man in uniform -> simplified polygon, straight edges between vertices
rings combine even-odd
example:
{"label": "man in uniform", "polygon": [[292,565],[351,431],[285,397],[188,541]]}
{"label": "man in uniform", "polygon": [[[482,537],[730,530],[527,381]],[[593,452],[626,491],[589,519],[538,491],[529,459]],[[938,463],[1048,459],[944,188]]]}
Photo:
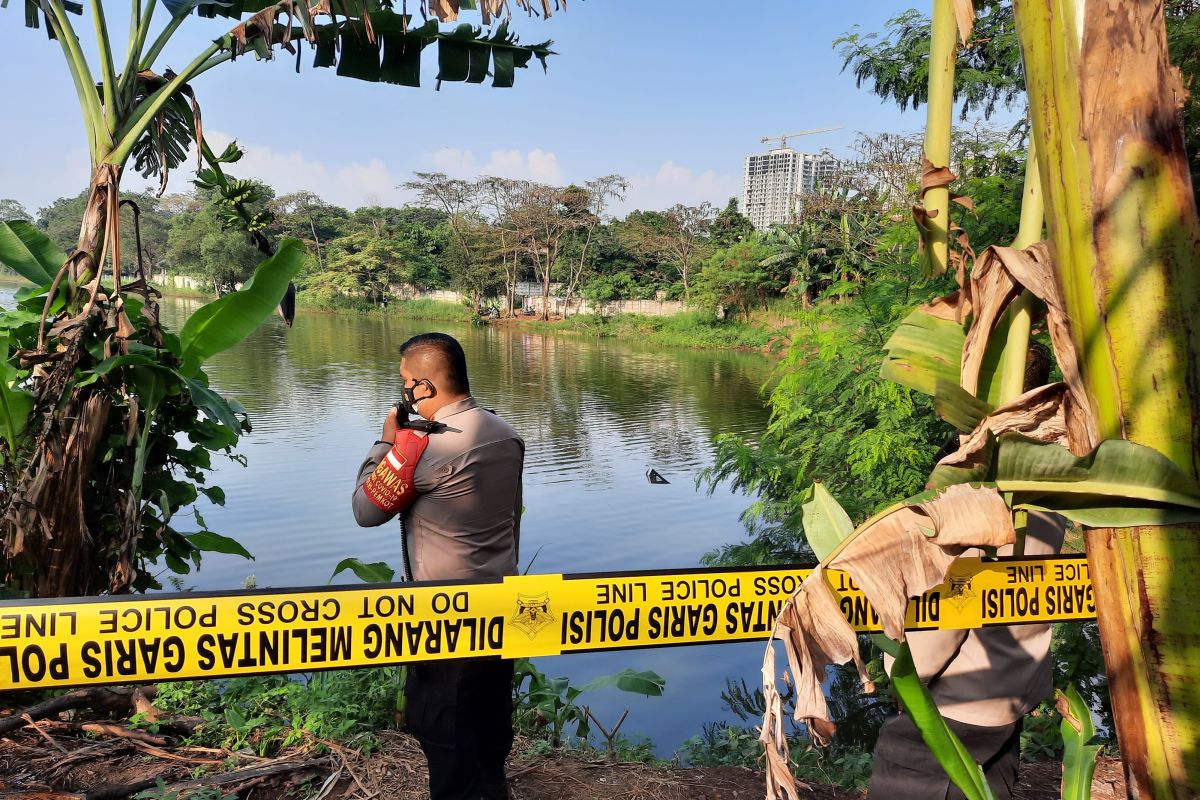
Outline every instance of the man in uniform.
{"label": "man in uniform", "polygon": [[[420,581],[497,578],[516,574],[522,501],[523,440],[507,423],[478,405],[470,393],[465,355],[460,344],[447,334],[431,333],[411,337],[399,350],[405,409],[439,425],[427,437],[412,477],[417,499],[402,512],[407,560],[411,556],[409,579]],[[512,744],[512,662],[508,660],[436,661],[410,666],[406,686],[407,728],[419,741],[428,761],[432,800],[492,800],[508,797],[504,765]],[[385,419],[382,434],[360,467],[352,505],[357,523],[365,527],[385,524],[397,512],[381,506],[365,486],[382,462],[391,458],[398,434],[412,436],[412,431],[401,431],[396,408]]]}
{"label": "man in uniform", "polygon": [[[1050,623],[1035,623],[962,630],[913,631],[906,634],[918,675],[927,684],[940,712],[982,769],[998,800],[1010,800],[1017,780],[1020,761],[1020,741],[1024,716],[1050,695],[1053,688],[1050,648],[1052,632]],[[964,797],[934,757],[910,717],[904,712],[885,721],[876,744],[868,800],[958,800]],[[1028,515],[1024,554],[1028,556],[1047,556],[1060,552],[1066,523],[1059,515],[1031,511]],[[999,555],[1012,555],[1011,544],[999,550]],[[885,657],[885,667],[891,672],[892,659]],[[963,555],[976,556],[982,552],[971,550]]]}
{"label": "man in uniform", "polygon": [[[998,800],[1010,800],[1020,767],[1020,742],[1024,716],[1052,694],[1051,625],[1037,623],[963,630],[912,631],[906,635],[918,676],[926,683],[941,714],[981,768]],[[937,762],[908,714],[902,713],[885,721],[876,744],[868,800],[959,800],[964,797]],[[1028,512],[1023,555],[1048,556],[1061,552],[1067,521],[1057,514]],[[1050,370],[1049,352],[1042,344],[1031,343],[1026,362],[1025,391],[1047,383]],[[952,436],[936,459],[958,449],[959,436]],[[998,555],[1011,556],[1014,549],[1011,544],[998,550]],[[982,550],[970,549],[963,556],[982,556]],[[893,659],[885,656],[885,667],[890,675]]]}

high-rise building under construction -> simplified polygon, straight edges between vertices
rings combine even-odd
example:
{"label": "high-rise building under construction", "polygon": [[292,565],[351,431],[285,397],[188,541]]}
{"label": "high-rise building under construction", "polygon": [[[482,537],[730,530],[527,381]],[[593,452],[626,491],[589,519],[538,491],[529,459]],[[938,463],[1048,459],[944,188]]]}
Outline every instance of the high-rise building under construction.
{"label": "high-rise building under construction", "polygon": [[789,147],[784,146],[772,149],[767,153],[750,155],[745,158],[743,194],[740,210],[758,230],[765,230],[776,224],[788,224],[794,222],[800,210],[804,194],[811,193],[836,170],[839,161],[826,151],[816,154],[797,152]]}

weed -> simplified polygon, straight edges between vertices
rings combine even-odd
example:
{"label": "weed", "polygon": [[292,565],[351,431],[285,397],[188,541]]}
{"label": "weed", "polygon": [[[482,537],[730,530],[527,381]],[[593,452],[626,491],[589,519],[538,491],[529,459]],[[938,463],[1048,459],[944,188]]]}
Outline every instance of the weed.
{"label": "weed", "polygon": [[280,676],[234,678],[223,681],[187,681],[160,685],[156,704],[167,713],[200,716],[206,721],[191,738],[194,743],[238,750],[249,747],[260,757],[307,740],[344,741],[363,733],[398,726],[403,708],[404,668],[387,668],[339,671],[294,677]]}
{"label": "weed", "polygon": [[135,795],[136,800],[237,800],[236,795],[227,794],[214,787],[204,787],[188,790],[168,790],[163,779],[159,777],[156,782],[156,787]]}
{"label": "weed", "polygon": [[[200,717],[204,720],[189,740],[192,744],[250,751],[259,756],[269,756],[301,743],[352,742],[366,753],[379,747],[375,731],[399,727],[403,719],[406,667],[329,671],[310,675],[240,677],[217,681],[184,681],[160,684],[155,703],[164,713]],[[589,747],[588,738],[592,728],[587,708],[576,704],[581,693],[608,687],[650,695],[661,695],[664,682],[656,673],[626,671],[596,679],[580,687],[571,686],[567,678],[549,678],[526,659],[517,661],[513,686],[515,728],[536,739],[544,739],[551,750],[563,744]],[[605,731],[605,748],[613,760],[647,763],[654,757],[650,743],[617,735],[619,724]],[[150,725],[142,715],[135,715],[131,720],[141,728]]]}
{"label": "weed", "polygon": [[[843,746],[817,747],[806,737],[796,735],[791,738],[790,755],[794,773],[799,780],[838,785],[852,789],[864,789],[869,781],[872,763],[872,752],[856,746]],[[685,741],[678,753],[679,760],[684,764],[695,767],[739,767],[762,769],[763,749],[755,730],[720,722],[706,724],[701,735],[692,737]]]}
{"label": "weed", "polygon": [[659,317],[625,314],[609,317],[582,315],[543,325],[540,329],[578,334],[595,338],[635,339],[656,345],[677,346],[710,349],[764,349],[773,336],[765,320],[748,323],[718,320],[710,313],[697,311]]}
{"label": "weed", "polygon": [[1061,717],[1055,709],[1053,701],[1046,701],[1025,717],[1021,738],[1021,758],[1026,761],[1051,760],[1060,760],[1063,753],[1063,742],[1060,729]]}
{"label": "weed", "polygon": [[722,722],[705,724],[701,735],[691,737],[684,742],[678,753],[680,760],[687,765],[695,767],[740,767],[757,768],[764,752],[756,733],[746,728],[728,725]]}

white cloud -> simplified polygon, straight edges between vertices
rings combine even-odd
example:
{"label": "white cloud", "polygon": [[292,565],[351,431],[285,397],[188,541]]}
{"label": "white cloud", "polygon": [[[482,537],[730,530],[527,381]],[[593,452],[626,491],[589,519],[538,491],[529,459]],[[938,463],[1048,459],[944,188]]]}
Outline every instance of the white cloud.
{"label": "white cloud", "polygon": [[719,174],[710,169],[698,173],[691,168],[667,160],[654,175],[636,175],[629,178],[630,187],[625,201],[615,213],[625,213],[634,209],[649,210],[662,210],[678,203],[697,205],[706,200],[719,208],[723,207],[730,197],[741,195],[742,179],[737,175]]}
{"label": "white cloud", "polygon": [[553,184],[563,182],[563,172],[555,153],[538,148],[524,153],[516,149],[500,149],[491,151],[488,162],[480,164],[473,151],[454,148],[445,147],[426,156],[426,160],[437,170],[453,177],[472,178],[481,175],[530,180]]}
{"label": "white cloud", "polygon": [[[414,199],[412,193],[399,188],[416,165],[392,163],[376,158],[333,165],[295,147],[284,149],[242,139],[243,159],[228,168],[235,177],[261,179],[281,194],[307,188],[329,201],[351,209],[370,204],[402,205]],[[708,200],[719,207],[742,190],[740,176],[701,170],[666,160],[654,174],[632,175],[626,201],[611,208],[611,214],[622,215],[634,209],[661,210],[679,202],[692,205]],[[555,152],[540,148],[523,151],[519,149],[494,149],[484,158],[471,150],[446,147],[417,156],[422,168],[444,172],[455,177],[472,178],[481,175],[519,178],[559,185],[572,181],[582,182],[591,175],[568,175]],[[64,152],[56,166],[38,162],[36,174],[20,165],[4,162],[4,185],[38,187],[21,198],[32,212],[59,196],[72,196],[85,186],[88,172],[86,151],[79,149]],[[168,192],[190,191],[195,164],[193,151],[185,165],[171,175]],[[157,179],[144,180],[131,168],[125,172],[123,187],[128,191],[157,190]],[[220,132],[208,131],[209,144],[219,153],[232,138]],[[620,164],[613,164],[610,171],[621,172]]]}
{"label": "white cloud", "polygon": [[[394,175],[388,165],[378,158],[335,167],[309,158],[298,149],[281,151],[265,145],[244,141],[239,143],[244,152],[242,159],[229,167],[229,172],[240,178],[252,178],[260,180],[273,187],[279,195],[303,189],[311,190],[329,202],[353,209],[369,203],[399,204],[403,202],[403,192],[396,187],[404,180]],[[230,137],[217,131],[205,135],[217,153],[230,141]]]}

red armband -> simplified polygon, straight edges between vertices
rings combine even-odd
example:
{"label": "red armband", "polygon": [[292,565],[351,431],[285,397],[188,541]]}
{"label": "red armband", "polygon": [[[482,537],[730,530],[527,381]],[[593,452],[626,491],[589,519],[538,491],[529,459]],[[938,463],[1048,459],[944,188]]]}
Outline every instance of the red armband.
{"label": "red armband", "polygon": [[407,509],[418,498],[414,483],[415,468],[428,443],[428,437],[410,429],[399,429],[396,434],[395,443],[362,487],[368,499],[385,512],[394,514]]}

